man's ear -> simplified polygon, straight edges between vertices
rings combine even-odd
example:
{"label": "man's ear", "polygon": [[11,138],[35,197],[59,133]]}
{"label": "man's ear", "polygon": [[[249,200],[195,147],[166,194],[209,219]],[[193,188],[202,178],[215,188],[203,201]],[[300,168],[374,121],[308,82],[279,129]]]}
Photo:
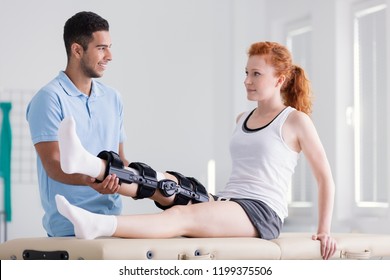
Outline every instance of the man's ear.
{"label": "man's ear", "polygon": [[71,48],[72,56],[73,54],[76,58],[80,58],[82,55],[84,51],[82,46],[80,44],[76,43],[72,43]]}

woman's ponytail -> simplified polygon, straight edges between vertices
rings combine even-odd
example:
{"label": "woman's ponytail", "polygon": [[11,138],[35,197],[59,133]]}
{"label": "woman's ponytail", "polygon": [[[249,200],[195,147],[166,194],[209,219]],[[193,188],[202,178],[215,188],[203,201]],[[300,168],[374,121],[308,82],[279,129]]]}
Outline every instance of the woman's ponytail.
{"label": "woman's ponytail", "polygon": [[285,105],[290,106],[309,115],[311,114],[312,110],[312,96],[310,87],[310,83],[306,76],[305,71],[300,67],[296,65],[293,65],[290,74],[288,78],[283,85],[281,90],[283,99],[284,99]]}

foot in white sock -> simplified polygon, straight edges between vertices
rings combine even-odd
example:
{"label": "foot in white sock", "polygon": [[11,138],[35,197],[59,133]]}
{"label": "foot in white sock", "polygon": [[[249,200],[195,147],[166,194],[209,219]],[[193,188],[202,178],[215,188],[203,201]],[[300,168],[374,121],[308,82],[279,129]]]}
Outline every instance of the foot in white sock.
{"label": "foot in white sock", "polygon": [[109,237],[113,235],[117,227],[117,220],[116,216],[110,215],[106,215],[93,213],[73,205],[69,203],[65,197],[61,195],[56,195],[55,197],[57,208],[60,214],[61,214],[69,220],[71,221],[74,226],[75,236],[81,239],[94,239],[98,237],[104,236]]}
{"label": "foot in white sock", "polygon": [[76,133],[75,122],[73,117],[66,117],[60,124],[58,131],[58,137],[60,153],[60,159],[61,167],[64,172],[68,174],[78,173],[87,175],[92,177],[97,178],[104,168],[104,166],[101,159],[91,154],[85,150],[80,141]]}

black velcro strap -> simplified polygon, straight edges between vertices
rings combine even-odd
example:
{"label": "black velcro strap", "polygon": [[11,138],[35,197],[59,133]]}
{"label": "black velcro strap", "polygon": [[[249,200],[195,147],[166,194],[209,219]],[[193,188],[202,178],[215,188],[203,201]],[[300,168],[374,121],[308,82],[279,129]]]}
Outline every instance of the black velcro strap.
{"label": "black velcro strap", "polygon": [[[209,196],[205,187],[196,179],[192,177],[186,177],[179,173],[174,171],[165,171],[168,173],[176,177],[178,182],[177,186],[173,181],[167,180],[167,182],[173,182],[175,186],[168,188],[169,192],[168,194],[167,191],[166,186],[163,186],[164,184],[160,184],[160,189],[163,195],[169,197],[167,196],[175,195],[174,202],[170,205],[164,206],[157,202],[155,202],[156,206],[164,210],[168,209],[175,205],[187,205],[191,201],[194,203],[200,203],[209,201]],[[164,181],[159,181],[161,183]]]}
{"label": "black velcro strap", "polygon": [[110,174],[109,170],[110,171],[111,166],[118,168],[123,168],[124,166],[122,161],[119,155],[116,153],[112,151],[102,151],[96,156],[102,159],[107,161],[107,164],[104,177],[106,177]]}
{"label": "black velcro strap", "polygon": [[[181,174],[181,173],[173,171],[168,171],[166,172],[176,177],[178,181],[178,183],[182,189],[183,190],[188,192],[192,192],[193,188],[192,184],[190,179]],[[187,205],[191,199],[191,196],[183,194],[184,193],[178,192],[180,193],[177,193],[173,204],[176,205]]]}
{"label": "black velcro strap", "polygon": [[[144,163],[138,162],[133,162],[131,163],[130,163],[129,167],[136,169],[139,173],[139,175],[148,181],[153,181],[157,182],[157,178],[156,180],[157,174],[155,170],[154,170],[148,165]],[[138,187],[137,194],[135,198],[137,199],[148,198],[152,196],[155,193],[156,187],[150,186],[147,185],[142,183],[138,183]]]}
{"label": "black velcro strap", "polygon": [[191,181],[192,183],[194,193],[198,196],[192,200],[194,204],[195,203],[198,203],[205,202],[209,201],[209,196],[207,191],[205,187],[195,178],[191,177],[187,177],[187,179]]}

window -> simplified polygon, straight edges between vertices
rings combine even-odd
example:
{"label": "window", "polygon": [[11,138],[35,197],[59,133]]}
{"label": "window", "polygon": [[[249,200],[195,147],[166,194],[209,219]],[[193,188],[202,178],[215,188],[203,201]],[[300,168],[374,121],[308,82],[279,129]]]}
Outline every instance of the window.
{"label": "window", "polygon": [[[303,154],[301,154],[293,178],[289,193],[289,206],[293,208],[302,208],[313,207],[313,192],[316,185],[314,177]],[[287,32],[287,46],[292,54],[294,63],[302,67],[306,72],[310,80],[311,54],[311,41],[312,29],[307,21],[303,21],[291,25]]]}
{"label": "window", "polygon": [[358,6],[354,11],[354,136],[354,146],[355,164],[354,168],[355,180],[355,202],[358,207],[389,207],[389,187],[390,183],[389,176],[390,165],[389,156],[389,135],[390,115],[387,110],[389,103],[387,88],[388,73],[387,68],[387,41],[386,4],[378,4],[374,6]]}

